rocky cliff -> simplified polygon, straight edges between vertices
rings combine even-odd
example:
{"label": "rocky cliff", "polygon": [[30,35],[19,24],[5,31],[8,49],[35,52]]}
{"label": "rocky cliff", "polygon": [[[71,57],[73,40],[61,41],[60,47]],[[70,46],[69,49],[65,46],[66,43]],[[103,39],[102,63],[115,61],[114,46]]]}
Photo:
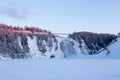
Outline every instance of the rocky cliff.
{"label": "rocky cliff", "polygon": [[107,51],[106,54],[109,54],[110,52],[108,48],[106,48],[112,44],[117,41],[118,36],[113,34],[101,34],[89,32],[76,32],[72,34],[69,34],[68,37],[63,37],[57,36],[48,31],[36,28],[31,28],[27,27],[24,29],[18,27],[14,27],[2,24],[0,26],[0,58],[5,58],[20,59],[24,59],[33,58],[37,59],[48,58],[61,58],[73,56],[90,55],[100,54],[101,52],[105,50]]}

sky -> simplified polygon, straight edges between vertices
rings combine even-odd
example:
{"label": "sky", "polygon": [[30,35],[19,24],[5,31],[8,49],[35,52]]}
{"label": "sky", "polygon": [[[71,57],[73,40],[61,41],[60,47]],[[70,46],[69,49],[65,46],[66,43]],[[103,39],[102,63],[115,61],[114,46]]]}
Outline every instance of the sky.
{"label": "sky", "polygon": [[82,31],[96,32],[99,33],[112,33],[116,34],[116,33],[120,32],[120,0],[0,0],[0,23],[2,23],[10,25],[23,27],[26,26],[33,27],[31,26],[38,27],[44,29],[45,29],[54,33],[70,33]]}

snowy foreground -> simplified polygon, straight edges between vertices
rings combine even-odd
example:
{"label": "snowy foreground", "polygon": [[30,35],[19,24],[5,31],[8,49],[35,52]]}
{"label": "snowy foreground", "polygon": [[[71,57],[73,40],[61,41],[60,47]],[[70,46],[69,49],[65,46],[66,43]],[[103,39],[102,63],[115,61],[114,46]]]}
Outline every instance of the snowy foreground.
{"label": "snowy foreground", "polygon": [[120,80],[120,59],[56,59],[36,60],[12,60],[6,59],[8,60],[0,60],[0,80]]}

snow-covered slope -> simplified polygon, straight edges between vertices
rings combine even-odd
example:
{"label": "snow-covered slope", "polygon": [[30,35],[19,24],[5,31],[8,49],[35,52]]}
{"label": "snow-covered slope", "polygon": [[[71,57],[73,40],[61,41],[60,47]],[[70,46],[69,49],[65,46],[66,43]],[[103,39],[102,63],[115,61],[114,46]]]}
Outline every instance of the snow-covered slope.
{"label": "snow-covered slope", "polygon": [[[100,47],[100,49],[98,49],[98,52],[96,48],[91,49],[86,45],[85,40],[83,40],[84,38],[82,38],[79,36],[79,37],[76,37],[76,35],[74,36],[72,35],[72,40],[70,36],[68,38],[70,38],[70,39],[67,40],[71,41],[71,43],[73,43],[74,45],[73,45],[74,54],[78,54],[76,56],[71,55],[71,56],[68,56],[73,58],[120,58],[120,54],[119,53],[120,53],[120,38],[115,35],[115,38],[113,34],[113,39],[111,38],[111,40],[110,43],[106,45],[106,41],[109,41],[109,37],[108,38],[106,37],[106,41],[102,43],[105,44],[106,46],[103,47]],[[93,47],[95,46],[95,47],[98,47],[99,48],[99,45],[97,44],[97,42],[100,42],[97,40],[96,42],[93,42],[92,41],[89,43],[91,47],[93,45]],[[89,38],[89,39],[87,39],[88,41],[89,42],[91,40],[92,37]],[[95,51],[95,53],[94,52],[92,54],[90,53],[91,51]],[[77,36],[80,34],[77,34]],[[93,44],[93,43],[96,43],[96,44]],[[93,41],[94,39],[92,39]],[[96,37],[95,37],[96,38]]]}
{"label": "snow-covered slope", "polygon": [[[98,54],[92,55],[83,55],[83,54],[80,56],[76,56],[76,58],[93,58],[91,59],[100,58],[104,59],[102,58],[107,59],[112,59],[110,58],[115,59],[120,59],[120,38],[118,38],[116,42],[106,48],[110,51],[110,54],[105,54],[108,52],[105,50],[103,51]],[[78,49],[77,45],[76,48],[77,49]],[[79,52],[79,51],[78,50],[78,52]]]}
{"label": "snow-covered slope", "polygon": [[94,55],[83,55],[83,58],[103,58],[112,59],[110,58],[115,59],[120,59],[120,38],[118,38],[116,42],[111,45],[107,47],[110,52],[111,53],[107,55],[106,53],[108,52],[105,50],[98,54]]}
{"label": "snow-covered slope", "polygon": [[[62,50],[61,51],[60,43],[61,43],[63,38],[59,37],[53,37],[45,35],[44,36],[46,37],[37,36],[33,36],[33,38],[30,38],[28,35],[27,38],[28,42],[27,40],[28,44],[29,50],[28,54],[30,55],[26,58],[42,59],[45,58],[43,59],[47,58],[45,59],[50,58],[60,58],[64,57],[64,54]],[[20,39],[19,41],[21,41]]]}
{"label": "snow-covered slope", "polygon": [[[6,40],[10,38],[4,37],[5,41],[3,42],[0,41],[0,58],[15,58],[13,59],[24,58],[42,59],[55,58],[120,58],[120,53],[119,55],[120,49],[119,51],[120,45],[120,39],[115,37],[117,36],[116,35],[102,34],[87,33],[87,36],[85,32],[83,36],[83,33],[76,33],[78,34],[74,34],[67,36],[69,37],[64,37],[56,36],[52,34],[48,35],[41,34],[37,35],[33,34],[29,35],[22,35],[16,38],[11,37],[9,42]],[[115,41],[116,41],[115,43],[111,44],[111,43]],[[106,54],[106,53],[110,52],[110,54]],[[118,39],[117,41],[115,40]]]}
{"label": "snow-covered slope", "polygon": [[[118,42],[116,42],[110,46],[109,45],[108,49],[110,52],[110,54],[106,57],[111,58],[116,58],[116,59],[120,58],[120,38],[118,38],[117,41]],[[102,51],[101,54],[104,54]],[[105,54],[104,56],[106,56]]]}
{"label": "snow-covered slope", "polygon": [[[120,33],[116,34],[101,33],[85,32],[87,31],[79,32],[75,32],[71,34],[67,34],[55,33],[50,32],[46,30],[40,29],[37,27],[27,27],[26,25],[24,29],[19,27],[4,24],[0,24],[0,58],[22,59],[30,59],[30,58],[35,59],[39,59],[58,58],[77,58],[75,57],[82,58],[120,58],[119,51],[120,53],[119,47],[120,43],[120,39],[117,37],[120,37]],[[63,35],[65,36],[60,36]],[[115,40],[118,39],[117,41]]]}

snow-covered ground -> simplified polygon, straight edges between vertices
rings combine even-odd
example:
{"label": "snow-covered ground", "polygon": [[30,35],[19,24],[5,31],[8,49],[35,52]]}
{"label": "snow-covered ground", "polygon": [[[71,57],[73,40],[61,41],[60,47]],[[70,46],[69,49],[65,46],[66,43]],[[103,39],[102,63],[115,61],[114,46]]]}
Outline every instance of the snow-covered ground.
{"label": "snow-covered ground", "polygon": [[[110,55],[106,55],[106,51],[104,51],[98,54],[94,55],[85,55],[81,54],[81,52],[77,43],[72,47],[76,50],[72,52],[72,48],[70,43],[71,39],[67,39],[63,42],[65,47],[63,47],[65,51],[64,51],[67,56],[68,54],[68,56],[74,53],[78,54],[70,57],[65,57],[64,59],[64,54],[60,48],[60,44],[58,44],[58,49],[59,50],[55,51],[56,43],[53,41],[52,40],[53,46],[53,50],[52,48],[50,52],[48,46],[47,48],[47,52],[45,53],[47,57],[45,58],[43,57],[38,49],[36,42],[36,37],[33,37],[33,39],[30,39],[28,36],[28,45],[30,49],[30,54],[32,57],[33,58],[23,59],[9,59],[2,57],[0,57],[1,58],[0,61],[0,80],[120,80],[120,37],[117,42],[108,47],[109,52],[110,50]],[[53,59],[47,59],[53,54],[58,57]],[[59,43],[62,41],[62,40],[63,39],[58,37],[57,39]],[[22,49],[22,46],[19,37],[19,44]],[[85,53],[85,48],[83,48],[82,49]],[[48,44],[44,42],[43,42],[46,46]],[[85,46],[84,42],[82,45]],[[45,59],[42,59],[43,58]]]}
{"label": "snow-covered ground", "polygon": [[19,60],[15,60],[7,59],[5,60],[1,59],[0,62],[0,80],[120,80],[120,60],[118,59],[46,59],[42,60],[38,59],[34,60],[36,59]]}

